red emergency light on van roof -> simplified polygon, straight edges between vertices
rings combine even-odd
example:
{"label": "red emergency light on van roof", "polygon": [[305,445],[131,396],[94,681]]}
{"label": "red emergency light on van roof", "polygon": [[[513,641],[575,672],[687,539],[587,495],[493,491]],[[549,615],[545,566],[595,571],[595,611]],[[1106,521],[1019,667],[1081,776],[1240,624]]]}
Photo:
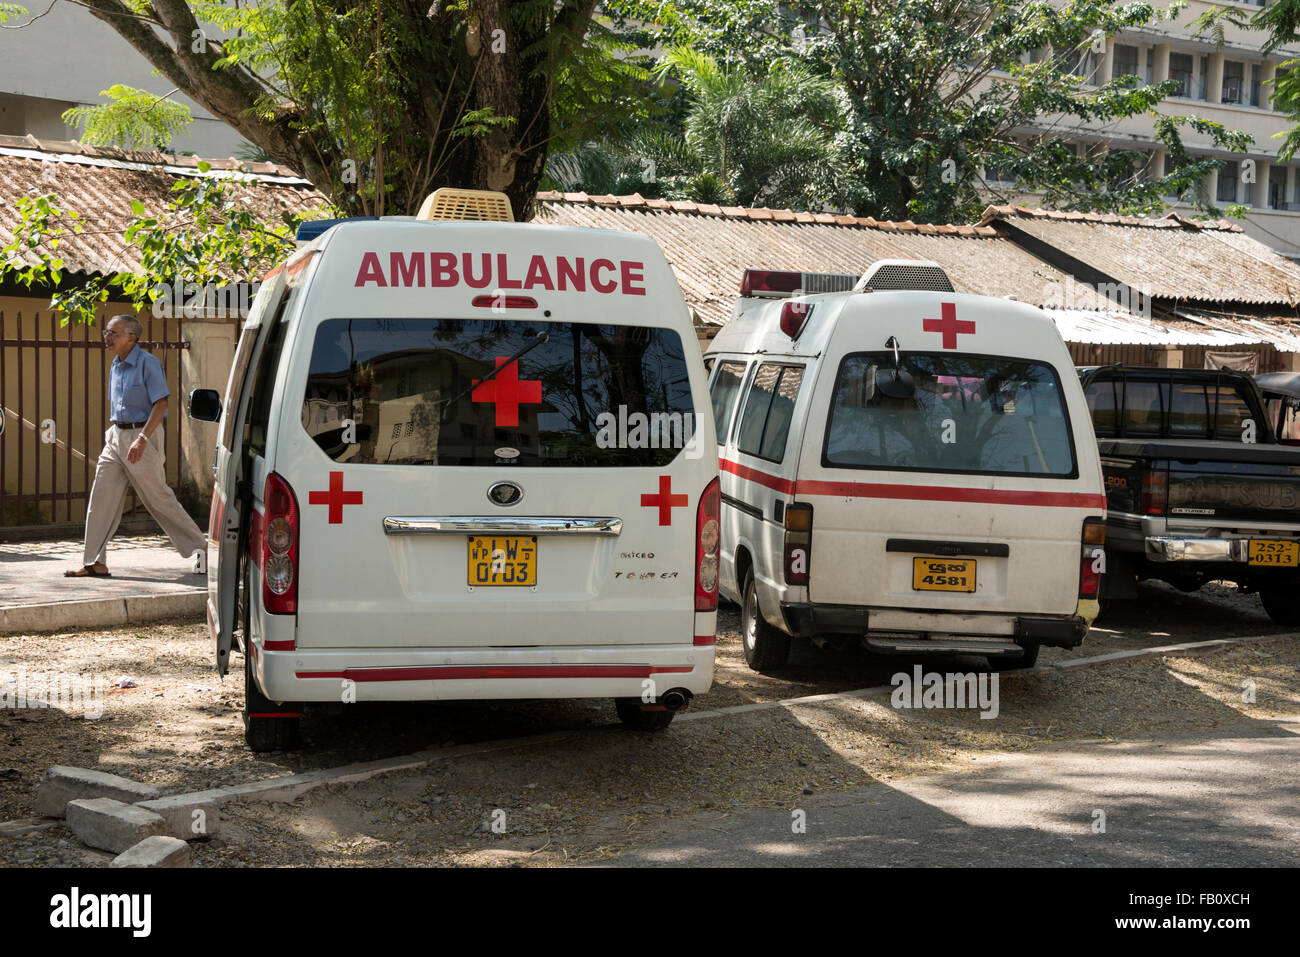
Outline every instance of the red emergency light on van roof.
{"label": "red emergency light on van roof", "polygon": [[743,275],[740,292],[741,298],[783,298],[795,295],[851,291],[858,281],[858,275],[774,270],[746,269]]}

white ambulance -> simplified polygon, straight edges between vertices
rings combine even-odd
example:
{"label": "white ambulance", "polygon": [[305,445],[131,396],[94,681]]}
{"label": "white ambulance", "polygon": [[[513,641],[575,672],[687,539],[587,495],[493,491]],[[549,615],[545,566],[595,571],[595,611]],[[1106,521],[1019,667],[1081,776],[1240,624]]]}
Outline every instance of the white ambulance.
{"label": "white ambulance", "polygon": [[258,751],[294,747],[304,702],[613,697],[623,722],[642,731],[661,728],[713,679],[719,522],[718,470],[703,361],[679,286],[659,247],[647,237],[621,232],[472,219],[511,220],[504,195],[439,190],[416,217],[308,224],[318,234],[265,279],[241,332],[224,402],[210,389],[191,394],[190,415],[220,423],[211,514],[208,616],[220,672],[225,673],[235,635],[245,655],[247,742]]}
{"label": "white ambulance", "polygon": [[1104,498],[1102,473],[1087,407],[1065,343],[1043,311],[1014,301],[958,294],[939,265],[920,261],[881,261],[862,276],[748,269],[734,315],[706,351],[722,478],[722,595],[741,604],[744,651],[750,667],[762,671],[785,665],[792,637],[840,646],[859,641],[878,653],[968,653],[988,656],[994,668],[1030,667],[1042,645],[1077,646],[1097,614],[1097,589],[1104,566]]}

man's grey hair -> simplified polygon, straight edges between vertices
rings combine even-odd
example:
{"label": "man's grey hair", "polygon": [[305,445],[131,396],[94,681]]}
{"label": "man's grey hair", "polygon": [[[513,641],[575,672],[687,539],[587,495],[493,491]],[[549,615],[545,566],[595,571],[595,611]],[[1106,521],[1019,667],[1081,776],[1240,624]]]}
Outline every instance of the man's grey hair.
{"label": "man's grey hair", "polygon": [[139,320],[132,315],[128,314],[120,314],[111,317],[110,322],[116,321],[120,320],[125,332],[131,335],[138,341],[143,333],[143,327]]}

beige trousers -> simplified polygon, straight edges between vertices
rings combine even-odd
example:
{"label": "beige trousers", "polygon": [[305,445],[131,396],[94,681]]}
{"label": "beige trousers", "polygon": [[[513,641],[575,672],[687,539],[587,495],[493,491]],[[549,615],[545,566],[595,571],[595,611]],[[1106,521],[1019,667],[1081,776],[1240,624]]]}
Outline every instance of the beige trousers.
{"label": "beige trousers", "polygon": [[106,549],[120,522],[129,484],[184,558],[189,558],[197,551],[206,551],[206,536],[183,509],[166,482],[164,453],[162,448],[163,430],[160,426],[148,440],[148,448],[138,462],[131,464],[127,457],[129,447],[142,433],[142,429],[123,429],[111,424],[105,435],[105,444],[97,462],[96,471],[88,505],[83,563],[87,565],[106,561]]}

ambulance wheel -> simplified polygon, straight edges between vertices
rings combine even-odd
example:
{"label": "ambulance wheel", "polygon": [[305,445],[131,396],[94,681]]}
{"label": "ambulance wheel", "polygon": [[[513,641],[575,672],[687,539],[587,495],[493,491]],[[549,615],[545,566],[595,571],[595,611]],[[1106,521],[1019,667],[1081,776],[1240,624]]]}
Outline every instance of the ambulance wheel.
{"label": "ambulance wheel", "polygon": [[1293,625],[1300,624],[1300,600],[1297,596],[1297,586],[1300,582],[1292,580],[1287,582],[1274,584],[1260,589],[1260,597],[1265,610],[1274,622],[1281,625]]}
{"label": "ambulance wheel", "polygon": [[650,732],[663,730],[672,722],[675,712],[666,710],[660,711],[650,711],[642,709],[642,701],[638,698],[616,698],[615,703],[617,712],[621,722],[631,730]]}
{"label": "ambulance wheel", "polygon": [[1036,664],[1041,646],[1036,643],[1025,648],[1022,656],[1013,658],[998,656],[992,656],[988,658],[991,670],[998,672],[1033,668]]}
{"label": "ambulance wheel", "polygon": [[255,753],[296,750],[299,745],[300,718],[296,717],[254,717],[250,715],[282,710],[284,706],[271,701],[262,692],[255,679],[251,665],[251,657],[246,651],[244,655],[245,687],[245,705],[243,717],[245,728],[245,737],[248,747]]}
{"label": "ambulance wheel", "polygon": [[788,659],[790,647],[790,637],[767,622],[759,609],[755,576],[751,567],[746,572],[741,613],[741,633],[745,659],[751,669],[760,672],[766,672],[784,667]]}

